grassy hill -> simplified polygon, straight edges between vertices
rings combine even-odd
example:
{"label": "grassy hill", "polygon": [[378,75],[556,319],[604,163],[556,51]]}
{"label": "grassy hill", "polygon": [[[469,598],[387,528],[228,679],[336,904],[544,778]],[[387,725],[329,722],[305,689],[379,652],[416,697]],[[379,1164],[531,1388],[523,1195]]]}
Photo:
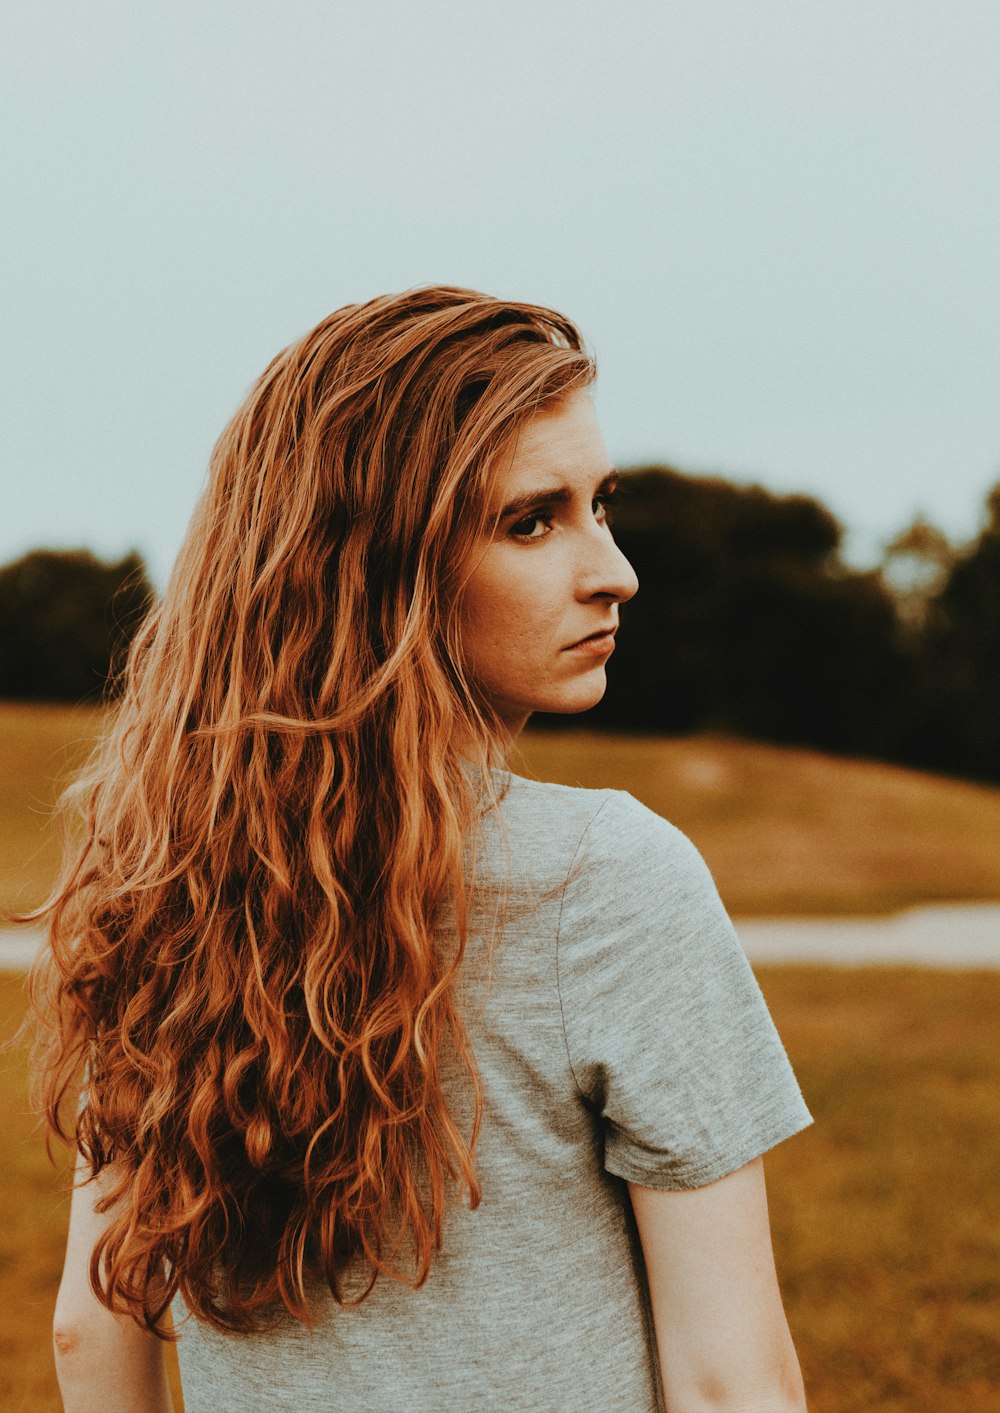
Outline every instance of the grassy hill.
{"label": "grassy hill", "polygon": [[[712,736],[664,739],[571,732],[527,731],[513,766],[523,773],[563,783],[625,789],[687,832],[707,858],[730,911],[741,915],[880,912],[919,902],[1000,899],[1000,791],[897,767]],[[59,837],[49,818],[61,782],[81,762],[102,720],[98,709],[0,704],[0,909],[27,908],[40,902],[59,868]]]}

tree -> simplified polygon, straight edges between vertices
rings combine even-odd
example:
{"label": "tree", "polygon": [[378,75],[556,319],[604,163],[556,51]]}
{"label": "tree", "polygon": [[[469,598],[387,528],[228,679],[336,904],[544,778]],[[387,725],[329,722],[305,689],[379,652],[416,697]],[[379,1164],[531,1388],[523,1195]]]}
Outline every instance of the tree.
{"label": "tree", "polygon": [[922,667],[922,690],[926,711],[915,750],[927,764],[991,780],[1000,779],[1000,483],[988,495],[986,525],[977,539],[957,556],[943,585],[928,607]]}
{"label": "tree", "polygon": [[153,591],[140,556],[135,551],[112,563],[103,562],[86,550],[64,552],[38,549],[0,569],[0,696],[13,699],[83,701],[100,698],[112,676],[119,670],[133,634],[153,601]]}
{"label": "tree", "polygon": [[925,628],[931,602],[941,593],[954,565],[955,551],[945,535],[922,516],[917,516],[907,529],[894,538],[886,548],[880,572],[894,596],[902,621],[912,633],[920,634]]}

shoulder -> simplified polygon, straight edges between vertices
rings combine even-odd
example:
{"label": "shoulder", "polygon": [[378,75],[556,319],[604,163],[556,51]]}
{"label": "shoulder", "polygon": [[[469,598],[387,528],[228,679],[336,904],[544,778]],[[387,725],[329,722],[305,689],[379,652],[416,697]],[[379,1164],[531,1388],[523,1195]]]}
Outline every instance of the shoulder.
{"label": "shoulder", "polygon": [[575,840],[579,850],[593,855],[614,857],[637,847],[662,851],[679,850],[692,847],[680,831],[626,792],[613,789],[590,789],[528,779],[511,773],[503,778],[506,788],[503,800],[503,812],[507,826],[526,838],[545,839],[564,836]]}
{"label": "shoulder", "polygon": [[676,922],[687,917],[699,918],[722,907],[709,871],[696,847],[679,829],[626,792],[612,789],[591,790],[533,781],[512,774],[507,779],[502,811],[508,854],[521,876],[533,875],[564,883],[564,912],[567,918],[598,914],[605,929],[612,920],[668,915]]}
{"label": "shoulder", "polygon": [[683,833],[667,819],[653,811],[630,794],[618,789],[599,792],[603,797],[601,809],[594,813],[586,842],[595,855],[626,859],[633,851],[649,852],[664,856],[683,855],[694,847]]}
{"label": "shoulder", "polygon": [[531,874],[533,862],[546,873],[561,869],[565,873],[594,830],[601,832],[600,818],[619,792],[606,789],[586,789],[533,780],[510,773],[497,772],[495,783],[501,794],[499,810],[492,816],[492,821],[502,833],[505,851]]}
{"label": "shoulder", "polygon": [[702,967],[710,956],[726,969],[744,958],[711,874],[699,851],[681,830],[624,792],[609,791],[601,809],[593,814],[564,882],[557,947],[567,978],[576,971],[586,986],[602,971],[631,971],[637,976],[651,968]]}
{"label": "shoulder", "polygon": [[671,910],[678,904],[700,898],[717,902],[717,895],[709,870],[697,848],[681,830],[624,791],[606,791],[601,809],[594,813],[582,840],[571,885],[574,894],[596,893],[607,902],[613,897],[630,910],[651,899]]}

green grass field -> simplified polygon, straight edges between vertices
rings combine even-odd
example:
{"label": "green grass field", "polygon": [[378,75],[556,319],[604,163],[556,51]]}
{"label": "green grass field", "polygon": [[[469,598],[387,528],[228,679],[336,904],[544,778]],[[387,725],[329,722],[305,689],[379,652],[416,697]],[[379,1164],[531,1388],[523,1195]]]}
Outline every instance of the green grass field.
{"label": "green grass field", "polygon": [[[994,1413],[1000,1405],[1000,1145],[1000,973],[770,966],[757,973],[816,1120],[815,1127],[778,1148],[767,1160],[778,1266],[814,1413]],[[951,898],[1000,898],[1000,792],[893,768],[707,737],[683,741],[646,741],[573,734],[527,736],[519,767],[543,778],[627,789],[686,829],[709,859],[730,909],[740,912],[878,911],[905,903]],[[26,1054],[10,1049],[0,1053],[0,1177],[7,1202],[0,1246],[0,1408],[16,1413],[58,1409],[49,1333],[68,1211],[63,1172],[51,1169],[26,1104]],[[51,883],[58,849],[44,822],[55,792],[54,777],[79,759],[100,719],[96,713],[0,706],[0,903],[28,907]],[[23,978],[0,974],[0,1039],[11,1036],[24,1013]]]}

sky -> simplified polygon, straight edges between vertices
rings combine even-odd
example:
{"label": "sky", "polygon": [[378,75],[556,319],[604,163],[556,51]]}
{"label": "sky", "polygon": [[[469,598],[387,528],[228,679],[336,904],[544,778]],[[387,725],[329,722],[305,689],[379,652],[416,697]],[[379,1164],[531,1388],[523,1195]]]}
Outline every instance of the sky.
{"label": "sky", "polygon": [[1000,11],[994,0],[615,0],[343,0],[211,0],[17,0],[5,11],[9,80],[2,104],[4,182],[0,562],[36,546],[87,547],[108,558],[138,548],[162,588],[184,533],[216,437],[270,357],[338,305],[437,281],[552,305],[579,323],[599,359],[598,407],[610,453],[620,466],[655,462],[820,497],[845,524],[847,557],[866,565],[919,513],[961,544],[978,531],[988,488],[1000,480]]}

